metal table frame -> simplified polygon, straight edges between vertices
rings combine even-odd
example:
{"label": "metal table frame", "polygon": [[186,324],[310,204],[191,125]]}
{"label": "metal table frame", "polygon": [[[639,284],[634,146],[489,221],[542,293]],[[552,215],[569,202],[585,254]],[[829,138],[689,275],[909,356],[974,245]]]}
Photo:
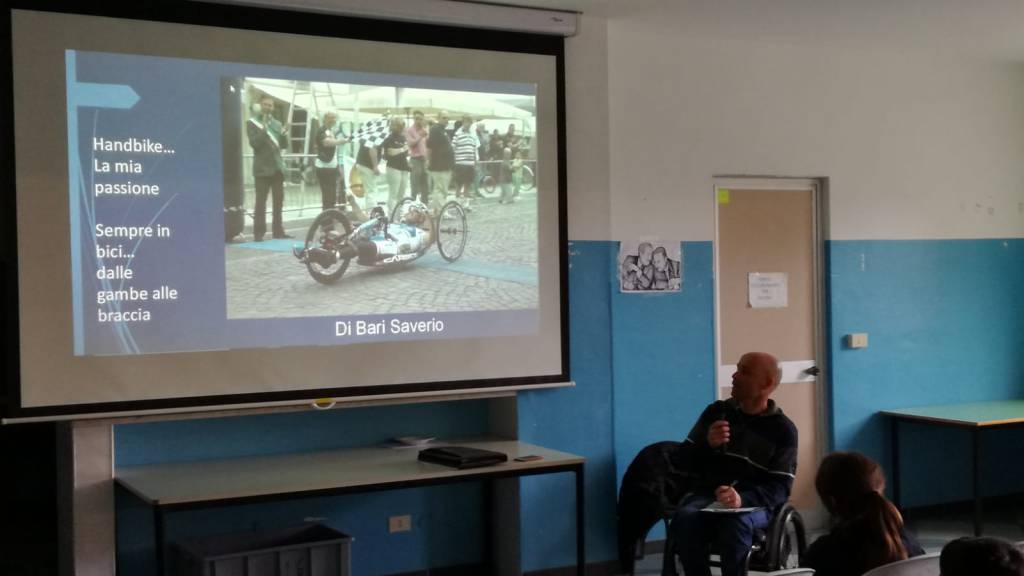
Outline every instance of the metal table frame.
{"label": "metal table frame", "polygon": [[979,537],[982,533],[983,516],[983,504],[980,492],[980,470],[981,436],[982,430],[1014,428],[1024,426],[1024,399],[1003,401],[909,408],[883,411],[879,413],[889,418],[892,464],[890,472],[893,500],[897,507],[901,507],[900,458],[899,431],[901,422],[905,422],[970,430],[971,435],[971,485],[973,505],[973,522],[974,534]]}

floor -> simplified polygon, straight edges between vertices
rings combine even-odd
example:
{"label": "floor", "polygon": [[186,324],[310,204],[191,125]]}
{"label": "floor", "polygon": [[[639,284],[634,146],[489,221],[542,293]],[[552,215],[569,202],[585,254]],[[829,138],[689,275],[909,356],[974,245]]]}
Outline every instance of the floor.
{"label": "floor", "polygon": [[[939,552],[945,543],[958,537],[973,535],[972,510],[970,504],[961,503],[911,510],[904,513],[907,529],[915,536],[928,553]],[[1013,541],[1024,541],[1024,495],[989,499],[985,500],[983,529],[984,535],[999,537]],[[648,576],[661,574],[662,555],[658,553],[648,555],[637,562],[635,576]],[[822,532],[813,532],[808,535],[808,541],[812,542]],[[718,574],[717,569],[712,569],[712,574]]]}

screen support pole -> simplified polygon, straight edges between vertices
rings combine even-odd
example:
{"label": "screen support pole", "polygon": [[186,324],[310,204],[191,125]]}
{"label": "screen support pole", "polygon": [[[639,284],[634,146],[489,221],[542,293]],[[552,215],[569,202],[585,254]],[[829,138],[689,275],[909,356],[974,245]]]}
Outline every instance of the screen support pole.
{"label": "screen support pole", "polygon": [[113,469],[113,424],[108,421],[73,421],[59,424],[57,444],[59,543],[59,567],[61,576],[108,576],[115,573],[115,551]]}

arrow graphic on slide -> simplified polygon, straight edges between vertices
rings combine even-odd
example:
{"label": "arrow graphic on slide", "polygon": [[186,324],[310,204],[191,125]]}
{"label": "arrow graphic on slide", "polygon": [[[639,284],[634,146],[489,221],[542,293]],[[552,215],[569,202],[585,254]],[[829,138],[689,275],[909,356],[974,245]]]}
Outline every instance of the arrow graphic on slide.
{"label": "arrow graphic on slide", "polygon": [[[76,51],[68,49],[65,53],[66,65],[67,114],[68,136],[70,233],[74,243],[81,238],[81,200],[86,198],[80,160],[78,139],[78,108],[86,107],[112,109],[131,109],[141,99],[131,86],[78,82],[76,73],[77,65]],[[79,355],[84,354],[84,329],[82,275],[82,259],[80,247],[73,245],[71,251],[73,306],[74,325],[73,332],[74,354]]]}

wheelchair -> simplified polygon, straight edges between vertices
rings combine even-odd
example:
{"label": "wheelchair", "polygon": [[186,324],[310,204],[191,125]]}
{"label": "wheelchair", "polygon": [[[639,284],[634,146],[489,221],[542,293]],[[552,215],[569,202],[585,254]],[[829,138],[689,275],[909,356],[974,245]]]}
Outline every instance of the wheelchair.
{"label": "wheelchair", "polygon": [[[803,520],[796,508],[787,502],[776,509],[766,529],[756,531],[753,544],[748,554],[746,566],[748,571],[771,572],[795,568],[799,566],[807,547],[806,532]],[[675,511],[665,511],[663,518],[666,535],[661,576],[678,576],[674,538],[669,526]],[[645,538],[638,540],[638,557],[642,557],[642,551]],[[714,559],[709,564],[720,567],[720,562]],[[713,546],[710,551],[712,556],[717,556]]]}

